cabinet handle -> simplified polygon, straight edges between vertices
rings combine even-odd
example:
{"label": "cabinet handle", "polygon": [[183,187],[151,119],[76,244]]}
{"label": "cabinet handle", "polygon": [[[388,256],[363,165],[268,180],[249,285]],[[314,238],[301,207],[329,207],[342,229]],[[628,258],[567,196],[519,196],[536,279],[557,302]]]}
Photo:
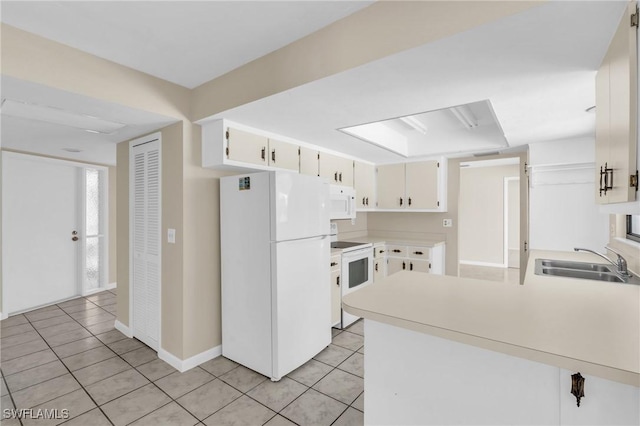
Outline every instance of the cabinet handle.
{"label": "cabinet handle", "polygon": [[410,263],[410,271],[414,270],[413,269],[413,265],[411,261]]}
{"label": "cabinet handle", "polygon": [[406,264],[404,261],[402,264],[402,269],[405,270],[406,268]]}
{"label": "cabinet handle", "polygon": [[401,253],[401,250],[399,249],[395,249],[393,250],[392,251],[392,252],[397,253]]}
{"label": "cabinet handle", "polygon": [[276,153],[275,148],[273,151],[272,149],[271,158],[273,163],[277,162],[276,161]]}
{"label": "cabinet handle", "polygon": [[266,157],[266,148],[264,147],[262,147],[261,152],[261,159],[264,161]]}
{"label": "cabinet handle", "polygon": [[613,188],[613,169],[608,167],[608,163],[605,163],[604,168],[601,165],[600,172],[600,178],[599,195],[602,196],[607,194],[607,191]]}
{"label": "cabinet handle", "polygon": [[379,253],[385,253],[385,250],[380,250]]}
{"label": "cabinet handle", "polygon": [[414,254],[418,255],[422,255],[425,254],[421,251],[415,251]]}
{"label": "cabinet handle", "polygon": [[340,171],[339,176],[339,181],[342,182],[342,174]]}
{"label": "cabinet handle", "polygon": [[330,266],[337,266],[337,262],[332,262],[331,261]]}
{"label": "cabinet handle", "polygon": [[334,175],[334,181],[336,181],[337,183],[338,179],[338,172],[335,172]]}
{"label": "cabinet handle", "polygon": [[340,286],[340,276],[337,276],[337,284],[336,282],[337,286]]}
{"label": "cabinet handle", "polygon": [[428,266],[429,268],[430,270],[431,268],[431,264],[430,262]]}
{"label": "cabinet handle", "polygon": [[369,204],[368,197],[366,197],[366,204],[368,207]]}
{"label": "cabinet handle", "polygon": [[408,199],[408,205],[411,206],[412,202],[410,196]]}
{"label": "cabinet handle", "polygon": [[366,199],[367,198],[363,197],[362,202],[363,205],[366,205]]}
{"label": "cabinet handle", "polygon": [[400,197],[399,202],[400,206],[404,205],[403,204],[403,199],[404,198]]}
{"label": "cabinet handle", "polygon": [[375,267],[375,271],[378,272],[378,264],[376,261]]}

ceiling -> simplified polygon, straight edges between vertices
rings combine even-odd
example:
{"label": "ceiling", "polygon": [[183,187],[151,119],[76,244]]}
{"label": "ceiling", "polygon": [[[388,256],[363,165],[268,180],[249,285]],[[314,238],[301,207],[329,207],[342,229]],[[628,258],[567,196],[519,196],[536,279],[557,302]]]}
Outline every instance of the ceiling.
{"label": "ceiling", "polygon": [[[551,1],[513,16],[382,59],[212,116],[207,119],[224,118],[377,163],[403,160],[402,156],[338,131],[342,128],[487,100],[491,104],[499,130],[494,145],[511,147],[544,141],[593,136],[596,115],[584,112],[595,103],[594,76],[627,1]],[[3,22],[127,66],[191,88],[283,46],[364,7],[372,2],[277,2],[271,1],[147,2],[1,2]],[[45,146],[53,141],[82,144],[87,152],[95,149],[103,163],[115,164],[115,143],[127,139],[116,135],[91,145],[94,135],[61,133],[45,127],[27,125],[2,116],[2,145]],[[139,118],[129,126],[131,133],[143,134],[134,130],[171,122],[169,118],[78,96],[73,108],[94,111],[99,117],[116,121],[123,114]],[[7,97],[8,89],[38,98],[40,90],[51,106],[67,102],[73,95],[2,77],[2,97]],[[454,154],[464,152],[446,133],[435,137],[432,149],[419,155],[441,153]],[[475,146],[474,152],[496,149]]]}

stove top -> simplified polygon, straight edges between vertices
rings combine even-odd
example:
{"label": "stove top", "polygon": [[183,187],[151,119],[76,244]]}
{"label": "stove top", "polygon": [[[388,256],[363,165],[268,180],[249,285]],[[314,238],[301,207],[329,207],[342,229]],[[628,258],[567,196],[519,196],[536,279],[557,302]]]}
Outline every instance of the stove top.
{"label": "stove top", "polygon": [[344,241],[334,241],[336,242],[331,242],[331,248],[341,249],[345,249],[360,246],[364,246],[368,245],[365,243],[361,243]]}

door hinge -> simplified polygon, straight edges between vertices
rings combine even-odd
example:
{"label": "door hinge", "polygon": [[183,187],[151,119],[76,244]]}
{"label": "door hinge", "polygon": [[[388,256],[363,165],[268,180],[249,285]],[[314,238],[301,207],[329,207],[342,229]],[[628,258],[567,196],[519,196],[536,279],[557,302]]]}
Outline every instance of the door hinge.
{"label": "door hinge", "polygon": [[302,149],[298,148],[298,153],[299,157],[301,154],[301,150]]}
{"label": "door hinge", "polygon": [[524,165],[524,171],[525,175],[528,175],[528,164],[525,160]]}
{"label": "door hinge", "polygon": [[638,28],[639,26],[639,15],[640,17],[639,9],[640,8],[636,7],[636,11],[635,13],[631,15],[630,21],[631,27],[635,27]]}
{"label": "door hinge", "polygon": [[440,206],[440,202],[438,200],[437,202],[437,206]]}
{"label": "door hinge", "polygon": [[228,129],[225,133],[225,137],[227,140],[228,142],[229,138],[229,131]]}
{"label": "door hinge", "polygon": [[526,252],[528,249],[528,244],[526,240],[524,243],[524,251]]}
{"label": "door hinge", "polygon": [[320,155],[319,152],[317,155],[317,159],[320,160]]}
{"label": "door hinge", "polygon": [[637,192],[638,191],[639,183],[639,173],[637,169],[635,173],[636,174],[630,175],[630,187],[635,187],[635,191]]}
{"label": "door hinge", "polygon": [[437,168],[441,167],[440,166],[440,164],[438,161],[437,163]]}
{"label": "door hinge", "polygon": [[227,146],[225,150],[226,156],[229,157],[229,147]]}

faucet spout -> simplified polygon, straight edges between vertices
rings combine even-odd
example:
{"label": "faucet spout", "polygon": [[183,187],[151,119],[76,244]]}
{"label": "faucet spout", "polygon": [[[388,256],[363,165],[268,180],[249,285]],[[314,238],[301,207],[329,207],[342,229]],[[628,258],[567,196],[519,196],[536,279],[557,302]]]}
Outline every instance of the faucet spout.
{"label": "faucet spout", "polygon": [[627,269],[627,263],[623,256],[614,250],[609,247],[604,247],[617,255],[617,259],[615,262],[608,257],[602,254],[590,249],[584,248],[579,248],[577,247],[573,250],[577,252],[582,251],[589,252],[598,256],[606,260],[617,268],[617,273],[624,277],[629,277],[630,275]]}

